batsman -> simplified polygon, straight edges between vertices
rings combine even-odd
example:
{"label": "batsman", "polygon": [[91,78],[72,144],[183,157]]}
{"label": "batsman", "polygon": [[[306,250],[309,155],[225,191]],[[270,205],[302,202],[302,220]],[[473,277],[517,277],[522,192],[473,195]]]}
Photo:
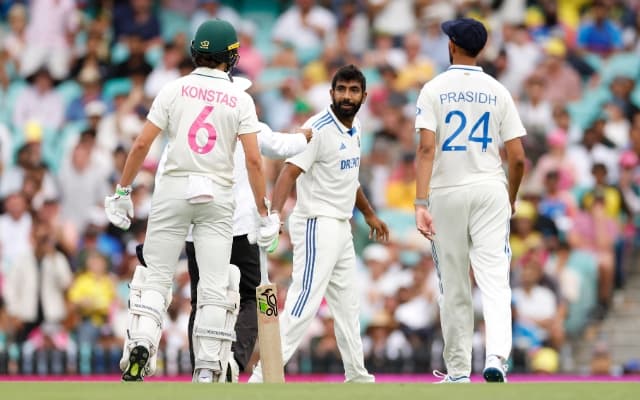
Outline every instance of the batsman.
{"label": "batsman", "polygon": [[216,19],[204,22],[197,30],[191,45],[192,59],[196,68],[193,72],[166,85],[154,100],[141,133],[134,143],[126,161],[123,173],[115,194],[105,199],[105,211],[111,223],[123,229],[129,228],[133,214],[130,186],[154,140],[163,131],[167,138],[166,162],[153,194],[143,254],[147,267],[138,266],[132,279],[129,303],[129,324],[121,364],[123,381],[141,381],[155,372],[155,362],[162,330],[163,315],[171,302],[173,280],[178,259],[191,225],[197,260],[199,265],[198,300],[193,332],[195,362],[194,381],[206,383],[220,381],[228,365],[239,303],[238,289],[240,278],[239,270],[229,264],[233,240],[232,220],[235,207],[233,192],[234,153],[238,140],[243,147],[247,172],[256,207],[260,216],[258,241],[270,243],[278,236],[280,225],[277,215],[269,217],[265,200],[265,182],[257,138],[260,129],[253,100],[246,92],[234,85],[229,74],[238,61],[238,42],[235,30],[228,22]]}

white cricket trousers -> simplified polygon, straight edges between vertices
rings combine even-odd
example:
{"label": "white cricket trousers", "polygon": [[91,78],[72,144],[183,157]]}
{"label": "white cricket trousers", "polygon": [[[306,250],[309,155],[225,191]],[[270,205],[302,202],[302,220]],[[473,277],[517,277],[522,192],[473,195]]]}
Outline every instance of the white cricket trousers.
{"label": "white cricket trousers", "polygon": [[[289,219],[289,228],[293,249],[293,261],[292,282],[288,290],[284,310],[280,318],[283,360],[286,365],[296,350],[325,297],[333,317],[337,343],[343,362],[347,382],[373,382],[374,378],[369,374],[364,366],[363,348],[360,333],[358,292],[356,288],[356,261],[350,222],[329,217],[303,218],[292,215]],[[261,368],[259,364],[250,381],[261,381]]]}
{"label": "white cricket trousers", "polygon": [[[143,251],[148,270],[144,287],[164,293],[172,287],[176,266],[189,230],[189,226],[193,223],[193,238],[200,275],[197,291],[198,301],[210,300],[227,302],[228,268],[232,244],[232,220],[235,204],[231,187],[216,186],[213,200],[207,203],[191,204],[185,197],[188,185],[188,177],[162,176],[153,194],[151,207]],[[221,313],[225,312],[222,308]]]}
{"label": "white cricket trousers", "polygon": [[485,325],[486,354],[499,356],[508,359],[512,343],[511,310],[511,290],[509,284],[509,274],[511,253],[509,245],[509,227],[511,211],[507,188],[504,183],[497,181],[484,181],[476,184],[432,190],[429,197],[429,209],[432,215],[436,234],[432,243],[433,256],[440,282],[439,302],[444,346],[443,356],[449,376],[470,376],[471,370],[472,341],[474,318],[469,266],[473,268],[474,277],[481,292]]}

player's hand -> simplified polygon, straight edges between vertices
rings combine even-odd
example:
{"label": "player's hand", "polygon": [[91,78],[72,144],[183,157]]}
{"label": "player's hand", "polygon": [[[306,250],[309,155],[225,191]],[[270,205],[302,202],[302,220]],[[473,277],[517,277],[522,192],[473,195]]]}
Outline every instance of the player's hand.
{"label": "player's hand", "polygon": [[308,128],[299,128],[297,131],[300,133],[304,134],[308,144],[308,141],[309,143],[313,135],[313,133],[312,129]]}
{"label": "player's hand", "polygon": [[267,252],[272,253],[278,247],[280,229],[281,223],[279,213],[275,212],[268,215],[269,216],[260,217],[256,241],[259,247],[266,248]]}
{"label": "player's hand", "polygon": [[131,220],[134,215],[134,209],[130,194],[131,194],[131,187],[122,188],[119,184],[114,195],[105,197],[104,206],[107,217],[110,222],[117,227],[124,230],[128,230],[131,224]]}
{"label": "player's hand", "polygon": [[427,208],[423,206],[416,206],[415,210],[416,224],[418,231],[425,237],[429,240],[432,240],[436,233],[435,232],[433,223],[433,219]]}
{"label": "player's hand", "polygon": [[365,218],[365,220],[369,227],[370,227],[369,238],[370,239],[380,242],[387,242],[389,238],[389,230],[386,224],[375,215],[370,216]]}

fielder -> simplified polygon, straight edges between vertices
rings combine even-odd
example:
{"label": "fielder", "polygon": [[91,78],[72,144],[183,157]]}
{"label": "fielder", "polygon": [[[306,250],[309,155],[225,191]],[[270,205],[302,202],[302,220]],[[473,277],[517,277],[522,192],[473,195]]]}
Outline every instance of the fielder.
{"label": "fielder", "polygon": [[[425,85],[418,98],[415,126],[420,136],[417,158],[417,180],[415,208],[417,229],[432,242],[432,253],[440,281],[439,301],[447,375],[434,373],[443,378],[442,382],[470,382],[473,324],[473,315],[469,269],[470,263],[482,295],[487,355],[483,375],[487,382],[502,382],[506,380],[506,364],[511,348],[511,291],[509,285],[510,251],[509,242],[509,225],[523,173],[525,160],[521,139],[526,134],[508,90],[476,65],[476,57],[484,47],[487,39],[487,31],[481,23],[472,19],[459,19],[442,23],[442,29],[450,38],[449,49],[452,66]],[[505,176],[499,151],[503,142],[508,160],[508,181]]]}
{"label": "fielder", "polygon": [[[284,311],[280,317],[282,340],[283,362],[287,363],[300,343],[324,296],[334,317],[337,342],[345,368],[346,382],[373,382],[374,378],[364,366],[359,320],[359,305],[356,286],[356,261],[350,223],[354,204],[363,214],[370,229],[370,238],[387,241],[389,228],[375,215],[359,184],[360,146],[361,125],[355,114],[366,98],[366,83],[363,74],[353,64],[339,69],[333,77],[331,91],[332,105],[322,112],[310,118],[303,126],[313,128],[313,137],[303,152],[287,160],[274,186],[272,212],[280,213],[295,181],[297,192],[297,202],[289,221],[289,227],[293,248],[293,263],[292,282],[287,294]],[[262,382],[262,371],[259,363],[248,382]]]}
{"label": "fielder", "polygon": [[280,225],[278,214],[269,216],[265,201],[265,183],[256,135],[260,129],[253,101],[247,93],[232,84],[229,73],[237,63],[239,43],[234,29],[227,21],[211,20],[199,26],[191,45],[192,58],[196,68],[193,72],[166,85],[154,100],[141,134],[134,143],[127,159],[123,173],[115,194],[105,199],[105,210],[110,221],[119,228],[128,229],[133,212],[130,186],[153,141],[164,130],[168,137],[166,165],[153,194],[143,255],[149,268],[137,268],[131,283],[128,336],[121,361],[124,381],[139,381],[155,372],[155,359],[162,329],[162,317],[171,300],[171,289],[176,264],[189,228],[193,223],[193,237],[201,270],[198,288],[198,303],[193,336],[195,359],[194,382],[210,382],[222,380],[235,335],[233,330],[239,307],[239,271],[229,267],[232,239],[232,220],[235,204],[232,190],[234,149],[239,138],[245,152],[248,175],[258,212],[261,216],[258,234],[258,245],[270,245],[277,237]]}

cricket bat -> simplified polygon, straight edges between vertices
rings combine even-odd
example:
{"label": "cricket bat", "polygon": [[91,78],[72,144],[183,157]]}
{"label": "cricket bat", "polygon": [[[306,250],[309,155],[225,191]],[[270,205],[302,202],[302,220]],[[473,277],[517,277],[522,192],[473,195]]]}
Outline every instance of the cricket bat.
{"label": "cricket bat", "polygon": [[256,289],[256,297],[258,321],[258,336],[263,379],[264,383],[284,383],[284,370],[281,347],[281,342],[277,302],[277,286],[269,281],[268,275],[267,252],[265,248],[260,247],[260,264],[261,280],[260,284]]}

